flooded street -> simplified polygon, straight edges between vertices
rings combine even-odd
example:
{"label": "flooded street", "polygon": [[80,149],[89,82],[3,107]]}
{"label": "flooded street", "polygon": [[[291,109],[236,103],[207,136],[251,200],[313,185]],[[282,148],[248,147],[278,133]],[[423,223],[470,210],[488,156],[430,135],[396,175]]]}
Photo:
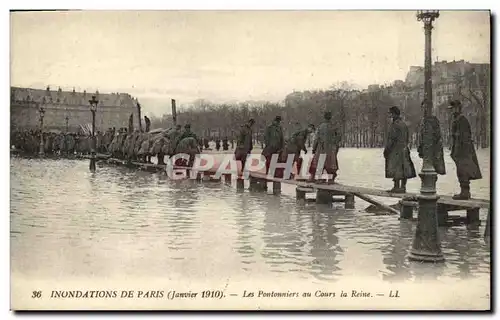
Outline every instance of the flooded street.
{"label": "flooded street", "polygon": [[[312,204],[296,204],[293,186],[284,186],[281,197],[251,192],[237,193],[235,187],[216,182],[172,181],[162,174],[153,174],[99,164],[96,174],[89,173],[87,160],[35,160],[11,158],[11,270],[14,275],[39,278],[70,278],[76,276],[104,278],[115,276],[133,277],[148,274],[175,274],[194,279],[230,276],[252,278],[270,276],[277,279],[304,279],[316,283],[334,282],[345,276],[366,276],[389,281],[412,281],[422,278],[452,281],[472,277],[483,279],[486,286],[490,276],[490,247],[483,240],[486,212],[481,212],[482,226],[475,230],[462,226],[440,228],[442,247],[446,262],[442,267],[409,262],[407,256],[415,229],[415,222],[399,221],[397,216],[379,216],[363,211],[369,205],[356,198],[356,210],[344,210],[339,203],[333,209]],[[343,149],[341,153],[339,182],[354,185],[390,188],[391,180],[383,179],[381,149]],[[473,197],[489,199],[489,150],[479,150],[478,155],[485,179],[472,182]],[[447,155],[448,175],[438,181],[439,193],[450,194],[457,190],[453,164]],[[409,191],[418,191],[420,179],[413,179],[408,185]],[[412,155],[417,168],[422,164]],[[386,203],[395,203],[397,199],[386,199]]]}

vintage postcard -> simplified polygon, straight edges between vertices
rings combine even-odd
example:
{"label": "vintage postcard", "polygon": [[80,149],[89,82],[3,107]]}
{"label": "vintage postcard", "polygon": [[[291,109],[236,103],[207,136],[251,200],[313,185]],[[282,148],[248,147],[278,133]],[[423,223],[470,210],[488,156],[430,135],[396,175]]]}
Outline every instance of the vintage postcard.
{"label": "vintage postcard", "polygon": [[10,11],[10,236],[11,310],[491,310],[491,245],[490,237],[492,108],[491,99],[490,12],[441,10],[383,11],[124,11]]}

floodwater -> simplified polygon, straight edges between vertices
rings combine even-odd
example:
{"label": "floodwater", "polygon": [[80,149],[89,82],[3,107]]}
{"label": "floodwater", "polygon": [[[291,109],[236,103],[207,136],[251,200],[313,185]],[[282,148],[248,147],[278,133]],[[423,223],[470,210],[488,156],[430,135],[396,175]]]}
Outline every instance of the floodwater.
{"label": "floodwater", "polygon": [[[62,278],[76,276],[104,278],[117,275],[131,277],[147,274],[179,274],[194,280],[225,275],[252,279],[264,276],[286,279],[303,279],[318,283],[334,282],[345,276],[373,277],[384,281],[403,282],[412,281],[423,276],[439,280],[481,279],[486,285],[490,279],[490,246],[483,240],[486,212],[481,211],[482,224],[477,230],[462,226],[439,228],[445,262],[438,266],[409,262],[407,257],[415,230],[415,222],[398,220],[398,216],[377,215],[363,211],[369,204],[356,198],[356,210],[344,210],[341,204],[334,204],[334,208],[296,203],[294,186],[285,185],[281,196],[246,191],[237,193],[234,185],[214,182],[172,181],[163,174],[155,174],[99,164],[95,175],[88,171],[88,160],[52,160],[11,158],[11,272],[23,277]],[[338,179],[340,183],[389,189],[393,182],[384,178],[382,149],[342,149],[339,154],[340,171]],[[473,197],[490,199],[490,150],[477,150],[484,179],[471,182]],[[448,175],[438,177],[438,194],[452,194],[458,191],[454,164],[446,153]],[[416,178],[408,182],[408,191],[419,192],[420,180]],[[421,162],[413,151],[412,157],[418,171],[421,166]],[[387,204],[395,203],[397,199],[384,199]]]}

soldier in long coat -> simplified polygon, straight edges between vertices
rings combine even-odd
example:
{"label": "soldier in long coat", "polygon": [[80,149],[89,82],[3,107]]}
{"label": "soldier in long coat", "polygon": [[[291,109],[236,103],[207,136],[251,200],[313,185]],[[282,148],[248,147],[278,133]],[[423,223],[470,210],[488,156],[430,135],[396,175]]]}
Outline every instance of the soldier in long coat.
{"label": "soldier in long coat", "polygon": [[410,156],[409,143],[409,134],[408,127],[401,118],[399,108],[395,107],[390,107],[389,112],[392,118],[392,123],[389,129],[386,145],[384,150],[385,166],[385,177],[393,179],[394,183],[394,187],[388,192],[399,193],[405,193],[407,180],[416,177],[415,168]]}
{"label": "soldier in long coat", "polygon": [[176,125],[175,128],[174,128],[168,132],[167,136],[171,142],[171,153],[174,153],[180,137],[182,134],[181,125]]}
{"label": "soldier in long coat", "polygon": [[237,137],[237,145],[235,151],[235,161],[242,161],[242,170],[244,169],[247,157],[251,152],[253,148],[253,144],[252,137],[253,136],[252,127],[256,121],[254,119],[250,119],[247,124],[242,126],[239,133]]}
{"label": "soldier in long coat", "polygon": [[302,162],[300,156],[302,150],[307,154],[306,142],[308,137],[311,133],[315,131],[315,128],[313,124],[310,124],[307,128],[303,129],[299,129],[293,133],[288,141],[286,141],[284,151],[281,155],[280,161],[285,162],[290,154],[294,154],[294,163],[296,164],[297,172],[299,174]]}
{"label": "soldier in long coat", "polygon": [[281,120],[282,120],[280,116],[276,116],[272,124],[267,127],[264,134],[264,140],[265,146],[262,152],[266,160],[266,173],[268,172],[273,154],[280,154],[283,150],[285,144],[283,130],[281,126]]}
{"label": "soldier in long coat", "polygon": [[453,199],[461,200],[470,199],[470,180],[482,179],[482,175],[479,166],[473,143],[470,124],[466,117],[462,113],[462,106],[460,101],[456,100],[451,102],[449,108],[453,113],[453,120],[451,130],[452,138],[451,157],[456,164],[457,174],[461,190],[459,194],[454,195]]}
{"label": "soldier in long coat", "polygon": [[313,180],[316,173],[320,155],[324,153],[326,157],[324,165],[324,170],[326,170],[328,174],[332,176],[330,183],[334,183],[339,166],[338,165],[337,156],[341,139],[340,131],[338,126],[332,123],[332,113],[328,111],[324,115],[324,121],[318,128],[315,141],[313,145],[313,150],[314,155],[311,164],[309,172],[312,175],[311,180]]}
{"label": "soldier in long coat", "polygon": [[[424,153],[429,152],[429,156],[431,160],[433,166],[437,174],[441,175],[445,175],[446,173],[444,158],[443,145],[440,126],[439,121],[437,117],[433,115],[429,115],[423,119],[423,122],[419,126],[419,144],[417,149],[420,158],[424,158]],[[430,145],[426,149],[424,142],[424,134],[426,130],[432,133],[432,140]],[[422,103],[422,107],[426,106],[425,105],[425,99]]]}

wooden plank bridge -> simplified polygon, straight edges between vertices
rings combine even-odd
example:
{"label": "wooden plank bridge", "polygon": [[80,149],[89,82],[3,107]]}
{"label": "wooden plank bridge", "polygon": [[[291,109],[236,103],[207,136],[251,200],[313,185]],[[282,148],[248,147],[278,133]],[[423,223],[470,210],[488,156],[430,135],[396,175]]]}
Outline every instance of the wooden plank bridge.
{"label": "wooden plank bridge", "polygon": [[[380,189],[346,185],[337,183],[333,184],[327,184],[322,181],[313,183],[302,180],[277,178],[268,176],[263,172],[254,172],[249,172],[250,190],[257,191],[267,191],[267,183],[273,183],[272,192],[276,195],[281,194],[281,184],[296,185],[296,195],[297,201],[306,202],[312,202],[329,205],[335,202],[343,202],[345,209],[354,209],[355,199],[357,197],[374,205],[382,211],[400,215],[400,219],[414,220],[414,212],[418,205],[418,193],[393,193]],[[485,199],[456,200],[446,195],[438,195],[437,205],[438,221],[439,226],[452,225],[462,223],[479,226],[481,222],[479,218],[479,212],[481,208],[490,210],[490,201]],[[122,160],[103,156],[98,158],[110,164],[127,166],[150,172],[161,172],[166,170],[166,165],[162,165],[137,162],[129,162]],[[196,180],[219,181],[223,178],[227,183],[232,181],[233,175],[225,173],[220,177],[213,178],[219,166],[215,166],[211,169],[196,173]],[[370,196],[401,199],[396,206],[388,206]],[[240,175],[236,177],[236,186],[239,191],[244,190],[244,180]],[[193,168],[174,166],[174,170],[185,170],[190,175]],[[466,212],[466,216],[451,215],[448,213],[457,211]],[[306,194],[316,194],[315,199],[307,199]],[[394,208],[399,207],[399,211]]]}

